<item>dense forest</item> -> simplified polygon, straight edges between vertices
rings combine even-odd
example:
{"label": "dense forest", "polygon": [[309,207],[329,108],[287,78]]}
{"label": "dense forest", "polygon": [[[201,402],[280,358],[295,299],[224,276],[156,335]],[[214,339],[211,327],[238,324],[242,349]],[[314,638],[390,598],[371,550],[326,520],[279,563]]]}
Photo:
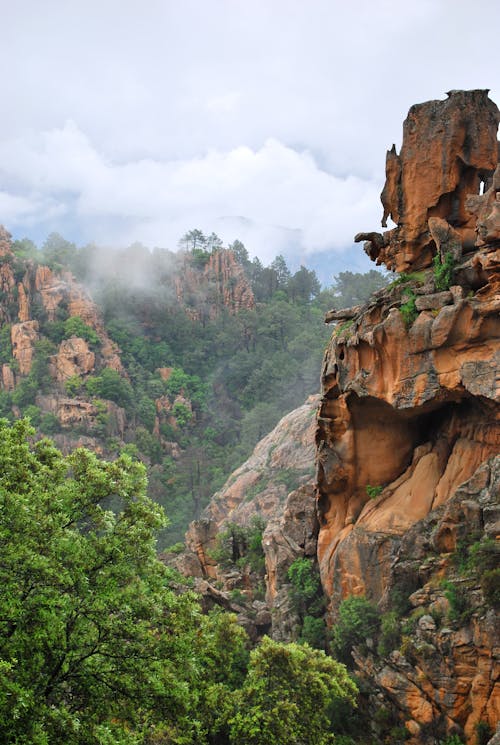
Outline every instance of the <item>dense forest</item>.
{"label": "dense forest", "polygon": [[[190,520],[197,518],[211,496],[283,415],[303,402],[308,395],[317,392],[322,353],[330,332],[323,322],[325,310],[354,305],[387,282],[384,276],[375,270],[364,275],[340,272],[330,288],[322,289],[314,272],[302,267],[292,274],[281,255],[265,267],[257,257],[251,260],[244,245],[236,240],[226,248],[216,235],[193,230],[183,236],[177,252],[135,244],[118,251],[90,245],[78,247],[57,234],[50,235],[40,249],[27,239],[13,242],[13,271],[19,281],[29,266],[44,265],[62,276],[69,270],[89,290],[102,315],[106,334],[117,344],[123,369],[121,373],[104,365],[87,376],[75,375],[63,381],[66,395],[89,400],[101,409],[90,431],[79,424],[80,433],[100,440],[104,454],[114,458],[121,450],[148,463],[149,494],[167,509],[170,525],[161,532],[162,547],[180,541]],[[11,391],[0,391],[0,415],[28,415],[39,430],[54,437],[62,429],[56,417],[39,405],[39,393],[50,393],[54,386],[48,374],[48,360],[65,338],[82,337],[99,357],[100,335],[80,318],[71,315],[62,301],[51,320],[36,295],[31,304],[32,317],[38,321],[40,332],[31,372]],[[127,425],[119,437],[104,403],[110,401],[125,411]],[[17,364],[12,359],[9,322],[1,327],[0,363]],[[240,305],[231,301],[240,284],[246,293]],[[217,256],[225,260],[223,276],[217,274]]]}

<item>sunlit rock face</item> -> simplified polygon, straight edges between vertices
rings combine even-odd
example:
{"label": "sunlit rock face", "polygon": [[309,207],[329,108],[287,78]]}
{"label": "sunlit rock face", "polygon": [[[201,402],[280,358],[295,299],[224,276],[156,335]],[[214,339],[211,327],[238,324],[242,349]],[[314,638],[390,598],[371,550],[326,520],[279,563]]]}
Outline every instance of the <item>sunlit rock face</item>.
{"label": "sunlit rock face", "polygon": [[[387,179],[382,196],[385,222],[389,215],[398,226],[384,234],[364,233],[356,235],[374,261],[398,272],[415,272],[376,294],[363,307],[326,316],[337,324],[324,358],[317,438],[318,557],[323,586],[330,602],[330,620],[334,622],[340,602],[349,595],[366,595],[383,609],[389,607],[398,567],[413,558],[405,536],[415,533],[422,543],[430,515],[441,514],[460,492],[464,483],[472,483],[500,449],[499,403],[500,333],[500,178],[497,136],[499,111],[484,91],[451,91],[446,101],[433,101],[412,107],[404,126],[402,153],[388,152]],[[498,692],[494,687],[494,649],[498,642],[491,616],[484,620],[478,610],[466,642],[449,635],[448,661],[426,666],[427,686],[415,685],[420,662],[401,661],[383,672],[373,662],[378,683],[401,708],[415,742],[426,742],[425,724],[441,718],[445,730],[452,731],[455,724],[469,743],[475,742],[474,727],[480,719],[496,727]],[[481,513],[483,503],[498,502],[498,481],[491,476],[479,490],[470,490],[470,500]],[[443,285],[432,262],[437,254],[442,263],[451,257],[452,271]],[[457,538],[451,534],[432,550],[444,555],[457,549]],[[421,575],[414,580],[423,588],[431,578]],[[464,653],[471,664],[460,664]],[[462,535],[468,520],[462,516]]]}

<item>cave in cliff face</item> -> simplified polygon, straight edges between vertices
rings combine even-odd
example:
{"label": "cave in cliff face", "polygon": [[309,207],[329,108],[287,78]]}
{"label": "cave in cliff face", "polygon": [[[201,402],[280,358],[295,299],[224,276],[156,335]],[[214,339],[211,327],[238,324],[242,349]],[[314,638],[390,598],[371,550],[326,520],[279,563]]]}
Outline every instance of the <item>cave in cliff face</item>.
{"label": "cave in cliff face", "polygon": [[[318,510],[321,527],[330,534],[334,531],[339,535],[355,526],[399,535],[414,522],[445,501],[451,489],[470,477],[480,464],[498,449],[497,421],[491,401],[466,394],[461,399],[454,395],[448,400],[434,401],[413,409],[398,410],[383,400],[352,394],[342,399],[343,433],[338,422],[329,433],[330,443],[320,441],[318,476],[319,493]],[[323,414],[334,411],[333,401],[323,409]],[[381,491],[376,503],[370,495],[374,489]]]}

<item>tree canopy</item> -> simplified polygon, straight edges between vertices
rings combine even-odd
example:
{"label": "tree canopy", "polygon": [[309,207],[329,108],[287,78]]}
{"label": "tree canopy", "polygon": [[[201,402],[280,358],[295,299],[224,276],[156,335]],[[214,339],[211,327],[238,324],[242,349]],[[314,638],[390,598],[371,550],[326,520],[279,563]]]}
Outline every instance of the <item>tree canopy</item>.
{"label": "tree canopy", "polygon": [[267,639],[248,656],[248,639],[234,616],[219,611],[203,616],[197,599],[156,556],[155,532],[166,522],[163,511],[146,496],[145,467],[124,455],[109,463],[81,447],[65,458],[48,439],[33,441],[34,431],[24,419],[11,424],[0,419],[0,713],[0,729],[4,745],[257,745],[261,743],[327,743],[331,729],[327,708],[334,699],[353,702],[356,689],[343,666],[308,646],[282,645]]}

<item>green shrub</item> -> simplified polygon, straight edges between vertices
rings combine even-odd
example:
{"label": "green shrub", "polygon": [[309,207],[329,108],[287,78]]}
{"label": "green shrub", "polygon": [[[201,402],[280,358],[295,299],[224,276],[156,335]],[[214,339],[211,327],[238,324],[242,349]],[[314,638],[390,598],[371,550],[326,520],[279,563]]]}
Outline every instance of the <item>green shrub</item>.
{"label": "green shrub", "polygon": [[306,615],[303,620],[302,628],[298,639],[299,643],[306,643],[317,649],[324,649],[326,641],[326,630],[323,618],[316,618],[310,615]]}
{"label": "green shrub", "polygon": [[479,721],[475,726],[476,734],[476,745],[487,745],[494,733],[487,722],[483,721]]}
{"label": "green shrub", "polygon": [[379,655],[386,656],[392,651],[399,648],[401,640],[401,632],[400,621],[395,611],[389,611],[382,616],[380,630],[380,636],[377,650]]}
{"label": "green shrub", "polygon": [[155,424],[156,416],[156,408],[154,403],[150,398],[143,396],[139,401],[137,408],[137,417],[140,423],[150,432],[152,432]]}
{"label": "green shrub", "polygon": [[319,573],[312,560],[304,557],[300,557],[295,560],[288,569],[287,577],[291,584],[290,596],[297,610],[304,606],[316,596],[321,589],[321,585]]}
{"label": "green shrub", "polygon": [[418,311],[416,307],[416,297],[415,293],[412,289],[408,288],[403,291],[403,298],[407,298],[405,302],[400,307],[400,311],[407,328],[411,327],[418,315]]}
{"label": "green shrub", "polygon": [[391,745],[396,745],[404,742],[411,737],[410,732],[403,726],[396,726],[391,728],[389,734]]}
{"label": "green shrub", "polygon": [[29,418],[32,425],[36,427],[40,426],[42,412],[41,412],[40,408],[35,405],[31,404],[25,408],[23,412],[23,416]]}
{"label": "green shrub", "polygon": [[445,740],[441,740],[438,745],[464,745],[464,741],[456,734],[453,734],[448,736]]}
{"label": "green shrub", "polygon": [[184,404],[180,402],[176,402],[172,408],[172,414],[175,418],[179,427],[184,428],[192,419],[193,415],[189,408]]}
{"label": "green shrub", "polygon": [[500,554],[500,543],[491,538],[485,538],[474,543],[469,547],[469,563],[472,568],[484,570],[488,570],[496,568],[499,564]]}
{"label": "green shrub", "polygon": [[69,396],[73,397],[79,394],[83,387],[83,382],[81,378],[77,375],[73,375],[68,378],[64,383],[64,387]]}
{"label": "green shrub", "polygon": [[350,319],[335,327],[334,336],[337,337],[348,331],[352,328],[354,323],[354,319]]}
{"label": "green shrub", "polygon": [[339,619],[333,629],[332,642],[332,648],[335,655],[338,659],[349,667],[353,667],[352,651],[355,646],[366,650],[366,641],[376,635],[380,624],[380,616],[375,606],[366,598],[362,596],[349,596],[339,605]]}
{"label": "green shrub", "polygon": [[484,571],[481,576],[480,581],[482,591],[486,602],[494,608],[500,608],[500,569],[498,566],[497,568]]}
{"label": "green shrub", "polygon": [[325,603],[317,564],[311,559],[299,557],[290,566],[287,573],[287,577],[290,582],[290,587],[288,592],[293,608],[297,614],[300,625],[298,640],[301,644],[305,642],[318,649],[325,649],[326,639],[324,617]]}
{"label": "green shrub", "polygon": [[61,430],[61,426],[59,421],[56,415],[50,412],[42,413],[40,424],[40,428],[43,433],[48,434],[55,434]]}
{"label": "green shrub", "polygon": [[378,497],[382,492],[383,490],[383,486],[381,485],[375,486],[367,485],[366,488],[366,492],[369,498],[374,499]]}
{"label": "green shrub", "polygon": [[90,346],[94,347],[99,346],[101,342],[99,337],[95,330],[85,323],[81,317],[77,316],[71,316],[63,323],[64,334],[64,338],[67,339],[74,336],[75,337],[81,338],[88,342]]}
{"label": "green shrub", "polygon": [[262,544],[262,536],[265,525],[264,520],[259,516],[254,516],[247,527],[233,523],[227,524],[224,530],[217,537],[215,549],[210,552],[212,558],[223,567],[237,566],[242,570],[248,567],[257,574],[263,574],[265,570],[265,559]]}
{"label": "green shrub", "polygon": [[402,633],[406,635],[410,635],[414,632],[417,625],[418,621],[422,616],[427,615],[428,611],[425,607],[419,606],[412,611],[409,617],[405,619],[402,625]]}
{"label": "green shrub", "polygon": [[65,333],[65,326],[64,321],[60,320],[55,321],[43,323],[41,326],[41,331],[49,340],[55,344],[59,345],[62,340],[66,338]]}
{"label": "green shrub", "polygon": [[118,405],[126,408],[131,405],[133,398],[133,390],[129,382],[119,374],[116,370],[109,368],[104,368],[100,375],[88,378],[85,385],[87,392],[90,396],[96,396],[103,399],[113,401]]}
{"label": "green shrub", "polygon": [[11,324],[4,324],[0,329],[0,364],[8,364],[12,357],[11,334]]}
{"label": "green shrub", "polygon": [[441,585],[444,589],[444,594],[449,603],[450,606],[448,614],[448,620],[460,623],[465,623],[470,617],[472,610],[469,605],[467,595],[464,590],[448,580],[444,580]]}
{"label": "green shrub", "polygon": [[0,418],[12,419],[12,397],[9,392],[0,390]]}
{"label": "green shrub", "polygon": [[455,261],[451,252],[446,252],[442,263],[439,253],[434,256],[433,263],[434,270],[433,270],[436,289],[440,291],[448,290],[453,281],[453,277],[455,264]]}
{"label": "green shrub", "polygon": [[247,598],[241,590],[237,588],[236,588],[230,591],[230,597],[231,601],[237,604],[241,605],[246,603],[247,599]]}
{"label": "green shrub", "polygon": [[149,457],[154,464],[161,463],[162,453],[161,446],[157,438],[152,435],[144,427],[138,427],[135,432],[135,443],[140,452]]}
{"label": "green shrub", "polygon": [[13,404],[23,410],[28,406],[35,403],[35,399],[39,389],[36,381],[30,376],[21,380],[12,393],[12,400]]}

